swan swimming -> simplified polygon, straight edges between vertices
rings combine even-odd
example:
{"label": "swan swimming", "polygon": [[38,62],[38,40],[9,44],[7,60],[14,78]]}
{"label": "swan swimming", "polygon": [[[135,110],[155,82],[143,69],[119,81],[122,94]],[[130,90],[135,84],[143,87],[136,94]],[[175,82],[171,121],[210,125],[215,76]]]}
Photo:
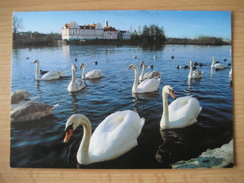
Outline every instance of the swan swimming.
{"label": "swan swimming", "polygon": [[29,98],[31,95],[28,91],[24,90],[16,90],[11,93],[11,110],[15,109],[15,108],[25,104],[31,103],[38,99],[40,97],[33,97]]}
{"label": "swan swimming", "polygon": [[80,125],[82,125],[84,129],[83,132],[83,136],[77,154],[77,160],[79,164],[87,165],[92,163],[105,161],[114,159],[124,154],[130,150],[138,144],[137,138],[141,132],[145,119],[140,117],[136,112],[128,110],[124,111],[119,111],[111,114],[104,119],[97,127],[91,136],[92,131],[91,124],[89,120],[85,115],[79,114],[74,114],[69,117],[66,123],[65,129],[66,133],[64,140],[66,144],[69,140],[73,131]]}
{"label": "swan swimming", "polygon": [[41,118],[49,115],[52,114],[53,110],[58,107],[58,104],[54,105],[50,105],[42,103],[29,103],[25,104],[15,108],[16,109],[11,110],[11,122],[22,122],[26,121],[37,120]]}
{"label": "swan swimming", "polygon": [[216,58],[214,57],[211,58],[212,62],[211,67],[213,69],[221,70],[219,69],[224,69],[227,67],[225,65],[220,63],[216,63]]}
{"label": "swan swimming", "polygon": [[83,62],[80,66],[80,70],[82,67],[82,79],[95,79],[102,78],[103,76],[100,70],[96,70],[88,71],[90,72],[86,73],[86,67],[84,63]]}
{"label": "swan swimming", "polygon": [[134,69],[135,75],[134,84],[133,82],[132,92],[135,93],[145,93],[157,91],[160,84],[161,79],[160,78],[156,79],[147,79],[143,81],[138,85],[139,79],[138,72],[138,68],[135,64],[131,64],[127,69],[127,70]]}
{"label": "swan swimming", "polygon": [[162,129],[183,128],[193,124],[197,122],[197,117],[202,109],[197,99],[190,96],[181,97],[175,100],[171,103],[168,107],[168,94],[169,94],[175,99],[174,90],[170,85],[165,85],[167,86],[164,86],[162,91],[163,107],[163,112],[160,123],[160,128]]}
{"label": "swan swimming", "polygon": [[35,60],[33,64],[36,64],[36,68],[35,77],[36,80],[52,80],[59,79],[65,76],[61,71],[50,71],[46,73],[40,78],[39,62],[39,60]]}
{"label": "swan swimming", "polygon": [[71,68],[72,74],[72,79],[69,84],[67,90],[70,92],[75,92],[79,90],[81,90],[86,87],[85,81],[80,78],[75,78],[75,73],[77,69],[75,65],[76,64],[72,64]]}
{"label": "swan swimming", "polygon": [[202,76],[204,72],[197,70],[193,70],[193,63],[194,62],[190,61],[190,69],[188,77],[188,79],[195,79],[202,78]]}
{"label": "swan swimming", "polygon": [[142,71],[139,77],[139,80],[142,81],[146,79],[152,79],[152,78],[156,79],[160,78],[160,74],[159,72],[155,70],[150,72],[145,73],[146,67],[146,65],[144,61],[143,60],[140,64],[141,68],[142,66]]}

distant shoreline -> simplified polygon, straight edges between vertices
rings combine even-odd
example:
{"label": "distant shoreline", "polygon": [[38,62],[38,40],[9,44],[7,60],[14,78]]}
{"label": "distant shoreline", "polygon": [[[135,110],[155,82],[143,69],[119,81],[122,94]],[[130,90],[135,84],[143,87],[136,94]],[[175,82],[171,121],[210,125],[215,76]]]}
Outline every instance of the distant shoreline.
{"label": "distant shoreline", "polygon": [[219,42],[213,39],[205,40],[196,39],[176,38],[171,38],[166,40],[166,41],[162,43],[158,43],[150,42],[146,44],[142,44],[142,42],[141,41],[133,40],[107,40],[103,39],[89,40],[76,40],[68,41],[60,40],[44,41],[24,40],[19,40],[13,41],[13,48],[17,47],[34,46],[60,46],[64,44],[65,45],[121,45],[142,46],[150,46],[155,45],[159,46],[168,45],[207,45],[214,46],[231,45],[231,41],[219,41]]}

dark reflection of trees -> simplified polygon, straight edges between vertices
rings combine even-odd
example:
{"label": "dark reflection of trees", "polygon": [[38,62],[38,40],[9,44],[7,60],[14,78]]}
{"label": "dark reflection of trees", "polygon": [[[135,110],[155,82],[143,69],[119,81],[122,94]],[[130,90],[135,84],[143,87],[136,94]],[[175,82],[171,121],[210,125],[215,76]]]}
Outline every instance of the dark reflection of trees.
{"label": "dark reflection of trees", "polygon": [[147,50],[154,51],[162,51],[164,49],[164,45],[158,44],[150,44],[152,45],[147,45],[141,46],[143,51],[149,51]]}

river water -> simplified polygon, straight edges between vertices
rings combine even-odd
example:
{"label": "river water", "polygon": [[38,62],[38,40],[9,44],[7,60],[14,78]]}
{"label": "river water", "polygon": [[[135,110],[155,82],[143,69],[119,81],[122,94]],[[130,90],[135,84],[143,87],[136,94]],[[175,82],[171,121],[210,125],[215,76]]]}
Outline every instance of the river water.
{"label": "river water", "polygon": [[[59,103],[59,107],[49,116],[38,120],[11,124],[11,156],[10,167],[54,168],[124,168],[128,169],[135,168],[141,169],[148,168],[170,168],[170,164],[180,160],[186,160],[196,157],[209,148],[215,148],[229,142],[233,137],[233,93],[229,75],[230,66],[223,70],[213,72],[210,68],[211,62],[210,58],[213,56],[226,65],[232,61],[230,53],[231,46],[220,46],[166,45],[160,48],[144,48],[132,46],[63,45],[56,47],[38,47],[13,49],[12,58],[12,91],[19,89],[27,90],[34,96],[40,96],[39,102],[53,105]],[[65,123],[71,114],[84,114],[91,120],[93,131],[105,117],[114,112],[127,109],[136,111],[147,120],[138,139],[138,146],[115,160],[83,166],[77,166],[76,153],[82,137],[83,130],[80,126],[74,133],[68,144],[63,144]],[[162,113],[162,87],[169,84],[174,88],[176,97],[192,95],[199,100],[202,110],[198,117],[198,122],[191,126],[181,129],[159,131],[159,124]],[[154,65],[154,69],[162,73],[162,77],[159,91],[149,94],[133,95],[131,90],[134,79],[134,70],[125,71],[131,63],[138,64],[143,60],[148,65]],[[87,81],[88,87],[81,91],[72,94],[67,91],[67,87],[71,79],[71,64],[76,64],[77,68],[81,63],[85,63],[87,70],[100,69],[105,77],[94,81]],[[66,77],[60,80],[46,81],[35,81],[35,67],[33,63],[35,59],[40,59],[40,70],[60,70],[66,73]],[[187,77],[190,69],[176,69],[177,65],[189,65],[190,60],[205,64],[197,69],[205,72],[202,79],[189,81]],[[75,75],[80,78],[82,70],[78,70]],[[169,104],[174,99],[169,98]],[[92,64],[97,61],[97,65]]]}

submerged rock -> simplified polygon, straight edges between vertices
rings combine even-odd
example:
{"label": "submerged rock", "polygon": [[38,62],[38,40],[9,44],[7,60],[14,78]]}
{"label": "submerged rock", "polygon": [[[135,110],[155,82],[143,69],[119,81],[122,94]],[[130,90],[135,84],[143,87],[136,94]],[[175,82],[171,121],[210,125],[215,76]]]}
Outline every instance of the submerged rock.
{"label": "submerged rock", "polygon": [[179,161],[171,165],[173,169],[185,169],[190,168],[188,169],[197,168],[222,168],[227,167],[231,165],[233,165],[233,154],[234,156],[233,149],[233,139],[227,144],[222,145],[220,148],[213,149],[209,149],[201,154],[199,157],[191,159],[187,161]]}

